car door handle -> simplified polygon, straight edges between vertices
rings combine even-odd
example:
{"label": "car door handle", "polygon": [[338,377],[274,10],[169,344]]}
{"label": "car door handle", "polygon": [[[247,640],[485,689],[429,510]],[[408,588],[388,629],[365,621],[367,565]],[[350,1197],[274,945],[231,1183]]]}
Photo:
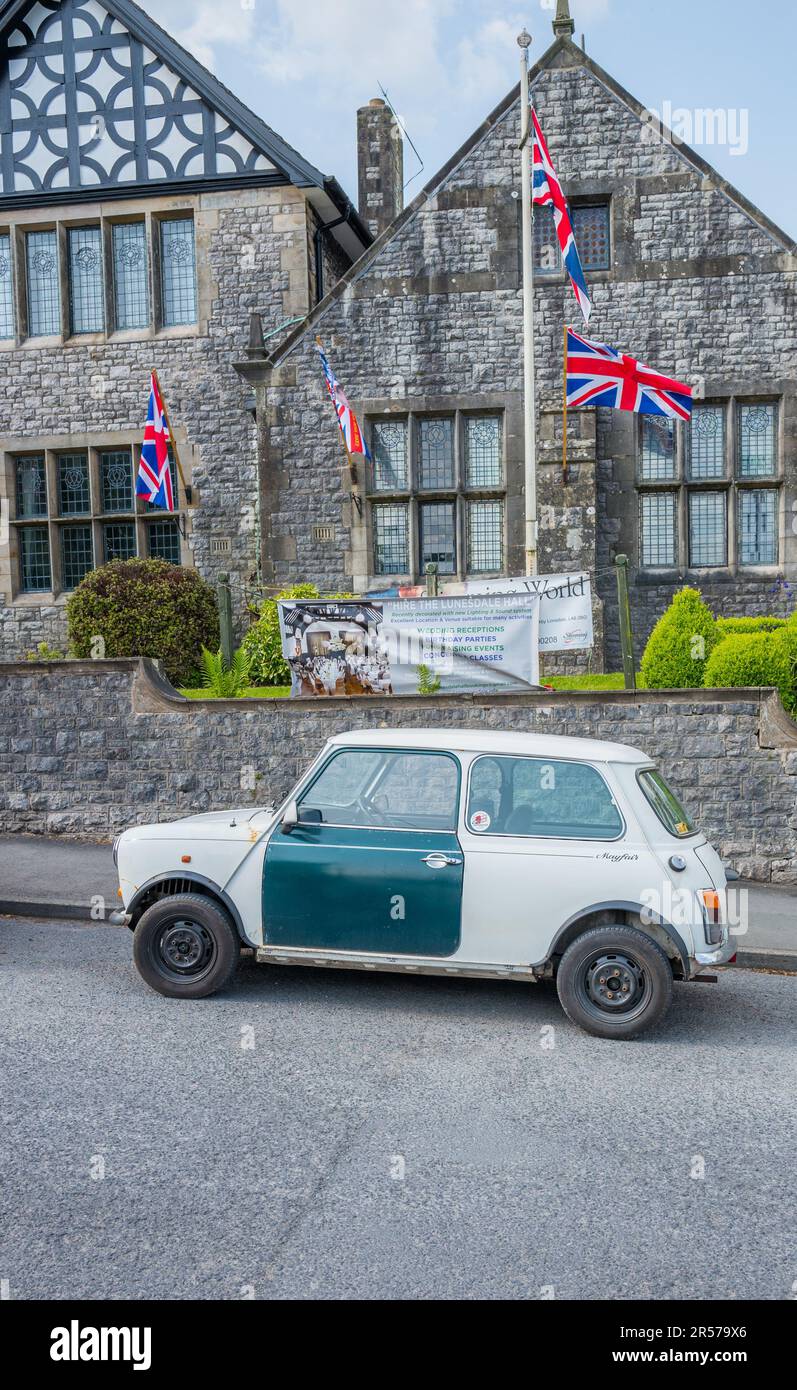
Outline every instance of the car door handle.
{"label": "car door handle", "polygon": [[459,858],[448,856],[441,852],[433,852],[423,858],[423,862],[432,869],[441,869],[450,866],[459,866],[463,861]]}

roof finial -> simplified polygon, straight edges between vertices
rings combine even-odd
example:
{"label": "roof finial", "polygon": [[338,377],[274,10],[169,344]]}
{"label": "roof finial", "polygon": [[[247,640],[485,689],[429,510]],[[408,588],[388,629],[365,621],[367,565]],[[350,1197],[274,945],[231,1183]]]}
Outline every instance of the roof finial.
{"label": "roof finial", "polygon": [[558,37],[566,37],[573,35],[575,28],[575,24],[570,15],[569,8],[569,0],[557,0],[557,5],[556,14],[552,24],[554,34]]}

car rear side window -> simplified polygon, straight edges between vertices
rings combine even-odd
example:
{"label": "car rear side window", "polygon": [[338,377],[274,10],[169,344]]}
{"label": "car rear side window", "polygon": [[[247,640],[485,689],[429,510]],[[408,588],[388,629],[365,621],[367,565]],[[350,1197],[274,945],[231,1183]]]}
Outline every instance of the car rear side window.
{"label": "car rear side window", "polygon": [[347,749],[333,755],[299,799],[299,813],[301,822],[370,828],[425,830],[452,830],[456,827],[459,784],[459,763],[448,754],[374,749]]}
{"label": "car rear side window", "polygon": [[602,775],[593,767],[585,763],[531,758],[485,756],[476,760],[471,770],[466,821],[469,830],[477,834],[601,840],[613,840],[623,833],[624,823],[614,798]]}
{"label": "car rear side window", "polygon": [[647,769],[637,773],[637,780],[647,800],[660,821],[671,835],[681,838],[696,833],[697,827],[674,793],[657,770]]}

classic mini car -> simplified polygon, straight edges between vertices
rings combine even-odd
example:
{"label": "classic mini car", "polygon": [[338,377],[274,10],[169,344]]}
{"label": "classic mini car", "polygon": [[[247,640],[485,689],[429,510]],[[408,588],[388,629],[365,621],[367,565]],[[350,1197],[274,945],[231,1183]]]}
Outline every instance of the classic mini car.
{"label": "classic mini car", "polygon": [[114,845],[125,912],[116,916],[134,929],[135,964],[147,983],[164,995],[186,998],[207,996],[229,983],[244,945],[263,963],[339,967],[531,981],[554,978],[565,1013],[589,1032],[608,1038],[634,1036],[663,1017],[676,980],[707,979],[703,967],[731,960],[723,865],[647,755],[632,747],[580,738],[439,729],[347,733],[332,738],[280,808],[221,811],[127,829]]}

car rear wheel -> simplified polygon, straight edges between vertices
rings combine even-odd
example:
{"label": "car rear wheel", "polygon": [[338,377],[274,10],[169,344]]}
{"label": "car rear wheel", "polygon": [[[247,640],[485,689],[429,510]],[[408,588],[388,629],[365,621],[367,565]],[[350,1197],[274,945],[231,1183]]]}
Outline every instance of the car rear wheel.
{"label": "car rear wheel", "polygon": [[587,930],[572,943],[562,957],[556,977],[558,995],[564,1011],[571,1020],[593,1035],[605,1038],[628,1038],[636,1036],[660,1020],[666,1012],[671,1001],[673,976],[668,958],[657,942],[638,929],[619,924]]}
{"label": "car rear wheel", "polygon": [[236,968],[240,957],[240,939],[227,913],[211,899],[201,894],[181,894],[157,901],[142,914],[134,933],[134,960],[139,973],[149,986],[165,996],[183,998],[201,998],[216,992],[227,984]]}

